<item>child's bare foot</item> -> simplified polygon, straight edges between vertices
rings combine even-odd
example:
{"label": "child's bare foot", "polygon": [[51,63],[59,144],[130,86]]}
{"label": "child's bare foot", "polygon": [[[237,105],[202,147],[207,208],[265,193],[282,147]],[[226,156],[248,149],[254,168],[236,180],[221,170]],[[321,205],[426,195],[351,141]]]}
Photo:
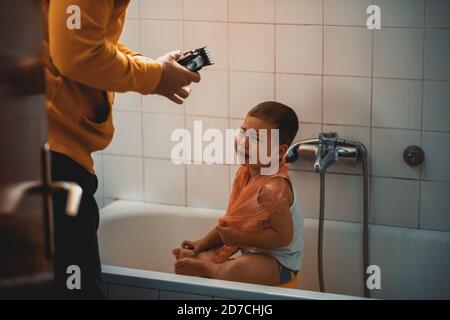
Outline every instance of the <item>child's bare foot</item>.
{"label": "child's bare foot", "polygon": [[176,260],[178,260],[186,257],[191,258],[195,257],[194,251],[189,249],[181,248],[174,248],[172,252],[176,258]]}
{"label": "child's bare foot", "polygon": [[201,260],[190,258],[181,258],[174,263],[174,269],[176,274],[205,277],[210,277],[214,273],[212,269],[216,265]]}

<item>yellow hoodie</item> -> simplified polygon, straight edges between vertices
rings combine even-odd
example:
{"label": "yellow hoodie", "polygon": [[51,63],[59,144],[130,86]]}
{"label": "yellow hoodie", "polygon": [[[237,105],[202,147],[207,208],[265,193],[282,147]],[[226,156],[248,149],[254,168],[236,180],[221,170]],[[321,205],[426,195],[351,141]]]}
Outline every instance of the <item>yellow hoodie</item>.
{"label": "yellow hoodie", "polygon": [[[131,0],[40,0],[44,23],[44,40],[43,44],[46,86],[46,102],[48,118],[48,139],[51,150],[62,153],[75,160],[90,172],[94,173],[91,153],[106,148],[113,136],[114,130],[111,109],[115,92],[135,91],[145,95],[154,92],[161,78],[161,65],[154,61],[141,61],[136,58],[137,54],[118,42],[125,20],[126,8]],[[81,15],[81,29],[70,30],[65,23],[70,16],[71,12],[67,13],[68,7],[72,5],[79,6]]]}

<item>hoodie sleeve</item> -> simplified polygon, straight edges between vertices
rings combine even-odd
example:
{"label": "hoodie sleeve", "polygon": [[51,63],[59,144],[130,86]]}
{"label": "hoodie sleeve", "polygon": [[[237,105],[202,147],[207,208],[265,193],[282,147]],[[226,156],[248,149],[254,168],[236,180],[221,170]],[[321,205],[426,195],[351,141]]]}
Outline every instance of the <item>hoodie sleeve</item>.
{"label": "hoodie sleeve", "polygon": [[[161,78],[161,65],[154,60],[144,61],[132,58],[136,53],[121,44],[116,44],[107,40],[107,35],[112,31],[107,29],[110,18],[114,10],[114,0],[60,0],[50,1],[49,12],[49,44],[50,54],[54,64],[62,75],[70,79],[99,90],[120,92],[133,91],[143,94],[149,94],[154,92]],[[70,30],[65,23],[71,14],[67,12],[67,8],[72,5],[80,7],[81,21],[81,28]]]}
{"label": "hoodie sleeve", "polygon": [[130,49],[125,45],[121,43],[119,43],[117,44],[118,50],[127,55],[133,56],[142,56],[142,54],[138,53],[133,50]]}

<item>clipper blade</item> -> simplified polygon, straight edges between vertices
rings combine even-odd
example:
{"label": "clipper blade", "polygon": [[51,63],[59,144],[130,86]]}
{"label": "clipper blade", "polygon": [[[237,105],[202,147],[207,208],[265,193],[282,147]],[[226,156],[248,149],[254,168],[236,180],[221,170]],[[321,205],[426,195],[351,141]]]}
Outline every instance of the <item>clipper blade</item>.
{"label": "clipper blade", "polygon": [[201,48],[185,52],[177,61],[177,62],[185,67],[190,70],[194,72],[200,71],[203,67],[215,64],[206,46]]}

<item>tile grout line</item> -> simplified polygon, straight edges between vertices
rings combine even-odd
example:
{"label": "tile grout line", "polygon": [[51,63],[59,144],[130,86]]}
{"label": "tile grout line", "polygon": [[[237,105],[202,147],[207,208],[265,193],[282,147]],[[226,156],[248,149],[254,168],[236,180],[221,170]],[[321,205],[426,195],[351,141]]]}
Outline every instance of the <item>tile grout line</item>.
{"label": "tile grout line", "polygon": [[[230,42],[230,21],[229,23],[230,17],[230,0],[227,0],[227,23],[226,21],[227,29],[227,84],[228,82],[227,91],[227,126],[231,128],[231,117],[230,119],[231,111],[231,83],[230,60],[231,55]],[[230,190],[231,186],[231,170],[229,166],[227,169],[228,170],[227,175],[227,190]]]}
{"label": "tile grout line", "polygon": [[[427,0],[424,0],[423,7],[424,11],[423,18],[423,24],[425,28],[423,32],[422,61],[422,70],[421,93],[421,116],[420,131],[420,135],[419,144],[422,149],[423,147],[423,128],[424,106],[424,98],[425,66],[425,62],[426,40],[426,14]],[[421,230],[421,222],[420,224],[422,212],[421,207],[422,201],[421,196],[422,198],[422,190],[421,192],[422,187],[423,169],[423,165],[421,165],[419,169],[419,174],[418,197],[418,215],[417,228]]]}
{"label": "tile grout line", "polygon": [[321,127],[320,131],[323,132],[324,126],[324,95],[325,73],[325,31],[326,33],[325,26],[325,0],[322,0],[322,53],[322,57],[321,84],[321,118],[320,122]]}
{"label": "tile grout line", "polygon": [[[222,20],[193,19],[184,19],[184,21],[189,22],[212,23],[226,23],[235,24],[256,25],[254,24],[263,25],[272,25],[274,22],[260,21],[242,21],[234,20],[236,21]],[[319,27],[324,25],[328,27],[358,28],[367,28],[367,25],[349,24],[333,24],[311,23],[288,23],[275,21],[277,25],[290,26],[312,26]],[[384,25],[382,29],[396,29],[409,30],[413,29],[418,30],[424,30],[425,28],[431,30],[450,30],[450,27],[428,27],[414,26]],[[161,21],[176,22],[181,21],[181,19],[173,18],[141,18],[140,21]],[[126,18],[132,20],[137,20],[137,18]]]}
{"label": "tile grout line", "polygon": [[[449,134],[450,130],[435,130],[415,128],[403,128],[399,127],[379,126],[372,126],[373,129],[380,129],[391,130],[406,131],[427,132],[434,133]],[[363,125],[357,124],[343,123],[323,122],[324,126],[334,126],[356,128],[365,128],[369,129],[372,127],[369,125]],[[201,117],[213,119],[218,119],[227,120],[228,118],[225,116],[217,116],[205,114],[191,114],[187,113],[186,115],[189,117]],[[173,112],[167,111],[167,112],[157,111],[148,111],[143,114],[151,114],[168,115],[172,116],[183,115],[180,113]],[[138,114],[141,112],[134,110],[115,110],[114,113],[125,113]],[[321,122],[305,121],[298,121],[302,124],[316,124],[320,126]],[[230,117],[229,119],[234,120],[243,120],[243,118],[235,117]]]}
{"label": "tile grout line", "polygon": [[[139,106],[141,122],[141,139],[142,139],[141,143],[142,165],[142,198],[145,202],[146,198],[146,181],[145,158],[144,154],[145,145],[144,122],[143,99],[142,95],[139,95],[139,102],[140,106]],[[142,51],[141,36],[142,31],[141,22],[141,1],[138,1],[138,22],[139,20],[138,27],[139,50],[140,52]]]}
{"label": "tile grout line", "polygon": [[[373,189],[373,173],[372,166],[373,144],[373,107],[374,85],[374,67],[375,45],[375,30],[370,30],[371,42],[371,90],[370,105],[369,140],[369,144],[370,144],[369,148],[365,148],[370,151],[368,151],[366,156],[368,176],[368,211],[369,222],[374,219],[372,211],[372,198],[373,194],[371,192]],[[374,0],[372,0],[372,4],[374,4]]]}
{"label": "tile grout line", "polygon": [[[181,3],[182,9],[182,47],[183,45],[182,51],[186,50],[185,45],[186,47],[185,26],[186,21],[185,18],[185,0],[182,0],[182,5]],[[187,171],[188,169],[187,164],[184,164],[184,194],[184,206],[188,207],[188,176]],[[184,106],[183,111],[183,124],[186,129],[187,126],[187,117],[186,106]]]}

